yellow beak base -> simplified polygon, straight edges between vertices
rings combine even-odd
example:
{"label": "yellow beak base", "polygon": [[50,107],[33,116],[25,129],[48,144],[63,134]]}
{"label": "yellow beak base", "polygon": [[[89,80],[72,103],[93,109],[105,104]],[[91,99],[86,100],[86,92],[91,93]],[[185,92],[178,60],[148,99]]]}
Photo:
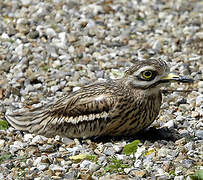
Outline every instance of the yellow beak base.
{"label": "yellow beak base", "polygon": [[168,75],[161,78],[161,81],[166,82],[172,81],[176,81],[186,83],[190,83],[194,82],[194,80],[183,76],[180,76],[174,73],[169,73]]}

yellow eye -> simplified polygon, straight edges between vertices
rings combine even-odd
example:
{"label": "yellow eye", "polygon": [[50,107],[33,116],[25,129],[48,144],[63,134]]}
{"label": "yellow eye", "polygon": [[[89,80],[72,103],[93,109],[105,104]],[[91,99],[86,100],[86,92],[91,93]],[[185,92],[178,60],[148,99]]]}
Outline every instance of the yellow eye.
{"label": "yellow eye", "polygon": [[153,72],[148,70],[149,71],[143,71],[142,74],[143,78],[148,79],[152,78],[153,74]]}

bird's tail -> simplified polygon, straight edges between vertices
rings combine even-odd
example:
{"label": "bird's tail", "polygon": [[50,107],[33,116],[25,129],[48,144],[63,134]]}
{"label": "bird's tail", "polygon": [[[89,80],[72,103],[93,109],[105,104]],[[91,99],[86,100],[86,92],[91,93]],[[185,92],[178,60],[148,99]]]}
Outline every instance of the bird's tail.
{"label": "bird's tail", "polygon": [[37,110],[35,111],[31,111],[19,113],[6,114],[5,117],[6,119],[15,129],[25,131],[30,133],[39,134],[47,136],[51,136],[46,133],[50,132],[50,128],[48,131],[48,125],[51,120],[52,117],[50,115],[48,110]]}

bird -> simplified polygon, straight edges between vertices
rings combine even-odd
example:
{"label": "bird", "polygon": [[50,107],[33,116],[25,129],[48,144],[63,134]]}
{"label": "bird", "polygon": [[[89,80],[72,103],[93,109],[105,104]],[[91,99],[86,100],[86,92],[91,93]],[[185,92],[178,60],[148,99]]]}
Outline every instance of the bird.
{"label": "bird", "polygon": [[123,136],[132,136],[144,129],[150,126],[159,114],[160,109],[162,102],[161,86],[166,83],[173,81],[189,83],[194,80],[176,74],[171,72],[169,67],[165,61],[158,59],[139,60],[135,61],[134,64],[125,71],[123,77],[116,79],[109,79],[104,82],[97,82],[85,85],[78,90],[68,93],[52,103],[39,108],[34,108],[23,112],[9,113],[5,115],[6,120],[16,129],[18,130],[50,137],[57,135],[70,138],[80,138],[84,139],[93,137],[110,136],[114,137]]}

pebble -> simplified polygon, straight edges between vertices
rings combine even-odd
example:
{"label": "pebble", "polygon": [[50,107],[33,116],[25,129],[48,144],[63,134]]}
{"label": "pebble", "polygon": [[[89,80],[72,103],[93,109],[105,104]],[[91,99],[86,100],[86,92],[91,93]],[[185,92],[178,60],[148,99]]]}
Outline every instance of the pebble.
{"label": "pebble", "polygon": [[199,39],[203,39],[203,32],[200,32],[196,33],[196,35]]}
{"label": "pebble", "polygon": [[44,136],[38,135],[34,137],[31,142],[32,145],[41,144],[45,143],[45,142],[49,139]]}
{"label": "pebble", "polygon": [[203,95],[199,95],[201,96],[197,96],[196,99],[196,104],[197,106],[201,106],[203,103]]}
{"label": "pebble", "polygon": [[106,155],[109,156],[113,156],[114,154],[114,149],[112,148],[104,148],[106,149],[102,152]]}
{"label": "pebble", "polygon": [[88,169],[91,163],[91,161],[85,160],[80,164],[80,168],[87,168]]}
{"label": "pebble", "polygon": [[184,176],[176,176],[175,175],[174,180],[184,180]]}
{"label": "pebble", "polygon": [[203,139],[203,130],[197,130],[195,134],[197,138],[198,137],[199,139]]}
{"label": "pebble", "polygon": [[29,5],[31,2],[31,0],[21,0],[22,4],[25,5]]}
{"label": "pebble", "polygon": [[33,139],[33,135],[31,134],[25,134],[24,136],[24,140],[25,142],[30,141]]}
{"label": "pebble", "polygon": [[1,139],[0,140],[0,148],[3,148],[5,144],[5,140]]}
{"label": "pebble", "polygon": [[171,120],[169,121],[162,126],[164,127],[173,128],[174,126],[174,122],[175,121]]}
{"label": "pebble", "polygon": [[49,167],[50,170],[55,171],[64,171],[66,170],[62,167],[57,165],[51,164]]}
{"label": "pebble", "polygon": [[95,163],[91,163],[89,166],[89,168],[90,172],[94,172],[98,170],[100,167],[99,165]]}
{"label": "pebble", "polygon": [[175,140],[175,145],[184,145],[186,143],[186,139],[184,138],[182,138],[178,140],[176,142]]}

